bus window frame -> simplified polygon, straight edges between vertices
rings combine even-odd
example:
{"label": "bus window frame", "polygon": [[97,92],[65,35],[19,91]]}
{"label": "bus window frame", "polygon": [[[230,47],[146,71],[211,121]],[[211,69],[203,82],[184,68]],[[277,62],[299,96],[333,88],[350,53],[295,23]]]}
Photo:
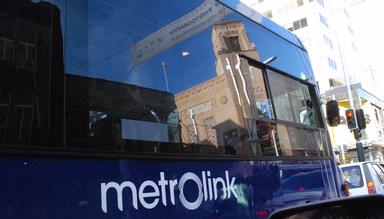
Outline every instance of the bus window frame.
{"label": "bus window frame", "polygon": [[[280,124],[299,129],[311,130],[322,133],[327,131],[325,124],[323,120],[323,114],[321,110],[321,105],[319,101],[319,96],[316,92],[316,85],[309,82],[300,78],[295,77],[287,73],[266,64],[258,60],[256,60],[240,52],[238,55],[248,61],[249,66],[257,68],[261,70],[263,74],[264,83],[266,87],[267,91],[267,96],[271,102],[272,108],[274,115],[274,119],[260,118],[255,118],[256,120],[273,123],[274,125]],[[298,82],[308,87],[309,92],[315,113],[317,115],[316,118],[317,126],[306,125],[301,123],[297,123],[289,121],[278,119],[272,93],[268,75],[268,70]],[[323,150],[324,156],[308,156],[311,157],[324,157],[331,156],[331,147],[329,144],[329,140],[327,136],[325,136],[324,140],[326,144]],[[291,156],[277,156],[280,157],[293,157]]]}
{"label": "bus window frame", "polygon": [[111,151],[89,150],[80,149],[74,150],[69,150],[65,148],[53,148],[47,149],[47,148],[20,146],[16,148],[13,146],[2,146],[0,152],[0,156],[7,157],[19,157],[28,156],[30,158],[42,158],[75,159],[96,159],[105,160],[118,159],[149,160],[147,161],[156,160],[168,161],[171,159],[177,161],[248,161],[252,160],[263,161],[309,161],[316,160],[321,161],[328,160],[333,161],[335,159],[331,156],[307,156],[309,157],[301,156],[232,156],[208,154],[183,154],[151,153],[143,153],[135,152],[125,153],[121,151]]}
{"label": "bus window frame", "polygon": [[[112,151],[108,150],[89,149],[61,147],[33,147],[25,146],[3,145],[0,154],[17,155],[24,155],[26,154],[34,156],[49,156],[60,157],[108,159],[137,159],[160,160],[169,160],[169,158],[177,160],[216,160],[214,161],[227,160],[248,161],[252,159],[273,161],[290,160],[322,160],[333,159],[330,152],[330,148],[328,138],[324,139],[326,143],[323,156],[307,156],[309,157],[295,155],[289,156],[264,156],[252,155],[246,156],[242,155],[230,156],[223,154],[199,154],[177,153],[155,153],[128,151],[116,150]],[[274,115],[276,111],[271,93],[267,69],[299,82],[309,87],[311,97],[314,102],[315,110],[318,115],[317,121],[319,122],[318,127],[277,119],[275,114],[274,119],[264,118],[255,118],[256,120],[269,123],[287,125],[294,128],[308,129],[321,132],[325,132],[324,123],[322,119],[318,96],[319,95],[313,96],[313,91],[316,95],[316,86],[304,80],[295,77],[261,62],[253,59],[243,54],[239,53],[239,56],[247,60],[249,65],[260,69],[263,74],[264,83],[266,87],[269,99],[271,103]]]}
{"label": "bus window frame", "polygon": [[318,115],[316,120],[318,123],[318,127],[311,126],[302,124],[278,119],[275,114],[275,119],[266,119],[268,120],[276,122],[288,123],[295,126],[308,128],[325,130],[325,124],[322,120],[322,115],[320,107],[321,107],[318,96],[315,91],[317,86],[309,82],[300,78],[297,78],[287,73],[254,59],[244,54],[240,53],[239,52],[239,56],[247,60],[249,65],[260,69],[263,73],[263,77],[265,81],[265,85],[267,89],[269,100],[270,98],[272,105],[272,109],[276,115],[276,111],[270,86],[267,70],[269,70],[305,85],[309,88],[311,99],[313,103],[314,109],[316,114]]}

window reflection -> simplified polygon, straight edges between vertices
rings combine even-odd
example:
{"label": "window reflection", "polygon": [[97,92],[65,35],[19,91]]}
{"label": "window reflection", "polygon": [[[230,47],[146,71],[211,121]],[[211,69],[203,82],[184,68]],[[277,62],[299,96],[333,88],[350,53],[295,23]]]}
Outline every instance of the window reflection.
{"label": "window reflection", "polygon": [[277,156],[281,155],[281,151],[279,154],[280,149],[280,145],[277,133],[276,125],[269,122],[258,121],[257,124],[257,135],[259,139],[259,143],[261,151],[262,156]]}
{"label": "window reflection", "polygon": [[267,87],[265,86],[265,82],[262,70],[258,68],[251,66],[250,71],[254,74],[250,74],[253,87],[254,95],[253,99],[255,100],[255,103],[257,111],[257,117],[259,118],[274,119],[274,114],[272,104],[269,98],[269,94],[270,95],[267,91]]}
{"label": "window reflection", "polygon": [[307,157],[310,156],[325,156],[326,151],[324,151],[324,139],[326,137],[322,135],[322,131],[317,130],[308,128],[292,126],[293,125],[278,124],[277,127],[282,154],[286,156],[303,156]]}
{"label": "window reflection", "polygon": [[[289,139],[290,145],[284,140],[293,132],[290,127],[283,129],[276,119],[289,121],[317,127],[316,114],[307,100],[311,100],[307,86],[294,81],[285,80],[280,87],[281,76],[269,73],[273,95],[269,93],[264,69],[249,65],[247,61],[238,56],[238,51],[256,60],[274,56],[280,57],[272,64],[295,76],[302,73],[310,78],[311,73],[307,65],[306,55],[304,51],[213,0],[193,0],[186,2],[131,1],[114,0],[108,2],[97,0],[58,0],[53,3],[22,0],[9,0],[0,11],[7,19],[0,18],[0,60],[1,64],[0,111],[0,142],[9,144],[141,152],[187,153],[256,156],[291,155],[296,143]],[[271,96],[275,102],[275,111],[272,105]]]}
{"label": "window reflection", "polygon": [[1,2],[0,13],[0,125],[0,143],[8,145],[38,145],[63,146],[64,82],[63,42],[60,19],[60,10],[55,5],[45,2],[34,3],[30,1],[9,0]]}

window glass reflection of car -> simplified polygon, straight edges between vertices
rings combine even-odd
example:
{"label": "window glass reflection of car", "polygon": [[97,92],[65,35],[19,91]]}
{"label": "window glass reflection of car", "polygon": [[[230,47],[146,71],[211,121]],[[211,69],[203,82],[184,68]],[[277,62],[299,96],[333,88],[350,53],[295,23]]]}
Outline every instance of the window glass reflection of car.
{"label": "window glass reflection of car", "polygon": [[322,200],[326,198],[326,193],[324,189],[324,184],[322,175],[320,170],[312,170],[314,171],[296,173],[282,180],[280,188],[275,192],[274,192],[271,200],[267,201],[266,205],[270,208],[274,208],[285,207],[303,204],[311,202],[316,201]]}

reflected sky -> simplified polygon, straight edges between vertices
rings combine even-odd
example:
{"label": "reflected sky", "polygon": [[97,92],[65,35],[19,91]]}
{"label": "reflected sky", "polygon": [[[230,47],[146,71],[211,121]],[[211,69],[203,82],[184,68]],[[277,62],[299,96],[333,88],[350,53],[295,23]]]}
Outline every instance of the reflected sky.
{"label": "reflected sky", "polygon": [[[158,32],[163,27],[179,19],[181,25],[187,14],[197,10],[204,3],[209,3],[211,7],[223,7],[216,2],[209,0],[204,1],[198,0],[192,0],[185,2],[181,2],[165,0],[154,1],[96,0],[56,0],[52,2],[60,8],[61,14],[64,39],[64,48],[66,73],[127,83],[158,90],[167,91],[165,77],[167,77],[170,92],[175,94],[208,80],[216,76],[215,63],[216,59],[213,48],[212,37],[212,23],[203,24],[195,33],[182,39],[181,42],[175,43],[165,49],[157,51],[140,63],[134,65],[132,47],[139,43],[149,35]],[[249,36],[259,53],[261,61],[276,55],[277,59],[270,65],[295,76],[314,82],[306,53],[294,44],[246,18],[236,13],[228,13],[224,19],[214,22],[233,21],[242,21]],[[161,65],[164,61],[166,68]],[[198,17],[199,11],[195,13]]]}

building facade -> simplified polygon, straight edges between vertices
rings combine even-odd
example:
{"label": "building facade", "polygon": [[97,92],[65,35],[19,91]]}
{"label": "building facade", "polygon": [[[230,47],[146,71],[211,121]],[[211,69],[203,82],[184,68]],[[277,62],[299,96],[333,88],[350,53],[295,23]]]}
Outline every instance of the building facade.
{"label": "building facade", "polygon": [[360,57],[357,42],[350,15],[345,7],[345,2],[341,0],[339,1],[315,0],[289,0],[285,1],[273,0],[260,0],[256,1],[246,0],[241,0],[270,19],[296,34],[302,41],[308,51],[311,61],[316,80],[318,82],[321,93],[333,88],[345,84],[344,72],[346,72],[351,83],[355,83],[362,78],[357,76],[365,69]]}

